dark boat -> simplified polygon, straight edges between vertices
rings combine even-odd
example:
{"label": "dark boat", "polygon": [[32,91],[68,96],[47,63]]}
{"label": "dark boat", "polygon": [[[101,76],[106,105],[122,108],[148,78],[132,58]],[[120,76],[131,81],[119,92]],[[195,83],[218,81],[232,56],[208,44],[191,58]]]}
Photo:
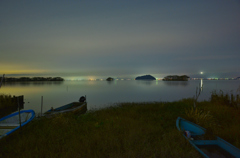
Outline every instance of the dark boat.
{"label": "dark boat", "polygon": [[54,109],[55,108],[52,108],[43,114],[47,115],[50,115],[62,113],[72,112],[75,113],[85,113],[87,110],[87,106],[86,97],[81,97],[79,100],[79,102],[73,102],[62,106]]}
{"label": "dark boat", "polygon": [[205,141],[204,136],[206,133],[206,129],[198,125],[184,119],[180,117],[178,117],[176,121],[176,125],[179,131],[182,131],[184,136],[194,147],[197,151],[201,153],[204,157],[209,158],[215,158],[213,157],[221,158],[225,158],[223,157],[230,158],[240,158],[240,149],[239,149],[231,144],[220,138],[216,136],[213,137],[216,139],[210,140],[206,140]]}

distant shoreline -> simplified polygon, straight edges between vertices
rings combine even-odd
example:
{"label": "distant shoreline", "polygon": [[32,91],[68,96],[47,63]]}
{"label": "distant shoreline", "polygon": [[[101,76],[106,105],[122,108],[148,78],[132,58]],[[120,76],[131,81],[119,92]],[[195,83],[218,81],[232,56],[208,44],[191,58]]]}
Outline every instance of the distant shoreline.
{"label": "distant shoreline", "polygon": [[[17,82],[21,81],[19,82],[32,81],[63,81],[65,80],[61,77],[22,77],[18,78],[12,77],[4,77],[3,80],[3,82]],[[3,77],[0,77],[0,81],[2,78]]]}

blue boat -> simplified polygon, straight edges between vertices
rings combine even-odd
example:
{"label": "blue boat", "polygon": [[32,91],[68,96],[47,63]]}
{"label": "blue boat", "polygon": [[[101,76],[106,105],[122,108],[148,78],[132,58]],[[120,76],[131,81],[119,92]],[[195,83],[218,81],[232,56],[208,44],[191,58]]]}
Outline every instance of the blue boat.
{"label": "blue boat", "polygon": [[[16,112],[4,117],[0,119],[0,139],[5,136],[10,134],[20,128],[20,126],[24,126],[25,125],[31,121],[32,121],[35,116],[35,112],[32,110],[22,110],[20,111],[20,115],[19,117],[19,112]],[[20,123],[21,121],[21,125]]]}
{"label": "blue boat", "polygon": [[184,119],[180,117],[178,117],[176,121],[176,125],[179,131],[182,131],[184,136],[194,147],[197,151],[201,153],[204,157],[209,158],[217,157],[220,158],[224,157],[229,158],[240,158],[240,149],[239,149],[231,144],[220,138],[216,136],[213,137],[216,139],[211,140],[207,140],[203,137],[206,133],[206,129],[198,125]]}

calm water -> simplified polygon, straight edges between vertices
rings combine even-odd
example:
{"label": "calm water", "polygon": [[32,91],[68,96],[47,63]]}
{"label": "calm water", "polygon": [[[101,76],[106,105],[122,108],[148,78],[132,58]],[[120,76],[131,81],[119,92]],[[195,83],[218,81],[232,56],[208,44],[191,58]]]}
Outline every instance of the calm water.
{"label": "calm water", "polygon": [[37,113],[41,113],[41,98],[43,95],[43,113],[52,107],[55,108],[74,101],[78,101],[80,96],[87,95],[88,109],[104,108],[111,105],[115,103],[126,102],[142,102],[165,101],[173,101],[185,98],[193,97],[196,91],[196,87],[203,83],[203,90],[198,100],[208,100],[213,90],[236,93],[240,86],[240,80],[219,80],[215,81],[203,80],[204,81],[197,80],[193,80],[185,82],[183,81],[151,81],[119,80],[117,81],[108,82],[106,81],[75,81],[53,82],[31,82],[9,83],[4,84],[0,90],[0,93],[9,94],[17,96],[20,95],[24,95],[25,109],[33,109]]}

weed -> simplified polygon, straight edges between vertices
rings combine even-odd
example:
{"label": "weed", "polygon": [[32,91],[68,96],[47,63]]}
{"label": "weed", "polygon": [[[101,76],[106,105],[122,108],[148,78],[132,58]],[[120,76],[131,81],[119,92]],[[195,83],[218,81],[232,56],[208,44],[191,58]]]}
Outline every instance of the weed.
{"label": "weed", "polygon": [[211,102],[218,105],[227,106],[233,107],[238,109],[239,107],[240,109],[240,100],[239,93],[238,95],[239,90],[237,90],[237,94],[235,95],[231,93],[232,94],[225,93],[221,90],[218,92],[216,92],[216,90],[212,92],[210,100]]}
{"label": "weed", "polygon": [[186,119],[190,121],[194,122],[199,125],[202,126],[204,126],[206,128],[211,128],[216,125],[215,119],[214,118],[210,113],[210,111],[208,111],[198,108],[190,107],[192,108],[185,109]]}
{"label": "weed", "polygon": [[3,94],[1,94],[0,97],[0,118],[5,116],[15,111],[17,111],[18,107],[17,105],[16,98],[15,101],[11,95]]}

